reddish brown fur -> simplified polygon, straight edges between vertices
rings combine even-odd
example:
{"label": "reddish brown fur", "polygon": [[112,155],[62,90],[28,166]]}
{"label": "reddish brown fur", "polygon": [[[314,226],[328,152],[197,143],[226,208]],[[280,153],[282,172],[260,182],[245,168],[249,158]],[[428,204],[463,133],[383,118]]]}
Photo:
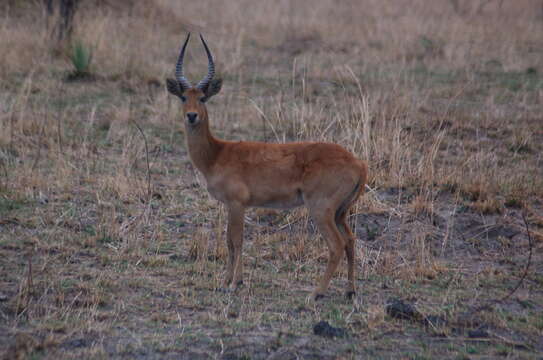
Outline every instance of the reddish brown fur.
{"label": "reddish brown fur", "polygon": [[248,207],[292,208],[303,205],[307,206],[311,215],[327,242],[330,254],[326,271],[314,293],[316,298],[324,294],[344,252],[348,261],[348,296],[353,295],[355,291],[354,270],[354,237],[346,221],[346,217],[350,208],[364,191],[367,175],[367,165],[339,145],[327,143],[304,142],[284,144],[275,144],[255,142],[233,142],[217,139],[210,132],[206,107],[200,100],[206,95],[200,90],[193,87],[184,92],[183,119],[189,113],[196,113],[199,120],[195,125],[185,121],[186,137],[189,153],[192,161],[205,177],[208,189],[212,196],[225,204],[228,209],[228,221],[227,240],[229,251],[225,285],[236,286],[242,282],[242,254],[244,210]]}

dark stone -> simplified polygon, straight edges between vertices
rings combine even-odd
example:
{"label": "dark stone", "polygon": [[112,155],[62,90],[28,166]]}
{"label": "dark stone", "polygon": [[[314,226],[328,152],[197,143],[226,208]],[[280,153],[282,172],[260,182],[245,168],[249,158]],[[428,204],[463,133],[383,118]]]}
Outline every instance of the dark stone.
{"label": "dark stone", "polygon": [[489,336],[489,335],[487,331],[484,327],[481,327],[476,329],[468,331],[468,337],[471,338],[488,338]]}
{"label": "dark stone", "polygon": [[413,305],[406,303],[400,299],[388,299],[385,309],[387,314],[393,318],[411,320],[417,320],[421,319],[421,314],[415,309]]}
{"label": "dark stone", "polygon": [[63,348],[71,349],[76,348],[87,347],[91,345],[92,341],[88,339],[81,338],[65,341],[62,345]]}
{"label": "dark stone", "polygon": [[328,337],[346,337],[347,335],[346,330],[345,330],[341,328],[332,327],[328,322],[324,321],[321,321],[315,325],[313,329],[314,334],[316,335]]}

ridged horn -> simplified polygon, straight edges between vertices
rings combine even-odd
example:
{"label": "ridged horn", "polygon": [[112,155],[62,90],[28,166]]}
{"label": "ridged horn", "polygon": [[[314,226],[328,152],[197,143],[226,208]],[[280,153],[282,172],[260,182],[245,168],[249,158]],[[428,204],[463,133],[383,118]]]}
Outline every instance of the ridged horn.
{"label": "ridged horn", "polygon": [[213,79],[215,72],[215,68],[213,58],[211,53],[202,35],[200,33],[200,37],[208,57],[208,73],[205,78],[200,81],[196,86],[196,88],[203,90],[204,88],[208,86],[210,81]]}
{"label": "ridged horn", "polygon": [[185,41],[183,45],[176,65],[175,74],[177,81],[186,89],[191,88],[192,86],[190,82],[186,79],[183,73],[183,63],[185,51],[186,48],[190,38],[191,33],[188,33],[188,34]]}

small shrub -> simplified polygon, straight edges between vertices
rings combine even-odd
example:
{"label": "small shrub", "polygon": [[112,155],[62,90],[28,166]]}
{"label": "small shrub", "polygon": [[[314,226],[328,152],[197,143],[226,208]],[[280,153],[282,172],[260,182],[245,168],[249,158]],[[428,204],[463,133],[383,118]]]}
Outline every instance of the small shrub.
{"label": "small shrub", "polygon": [[461,194],[464,199],[475,202],[476,201],[483,201],[489,198],[489,185],[485,182],[474,182],[472,183],[467,183],[462,185],[460,189]]}
{"label": "small shrub", "polygon": [[70,56],[70,60],[73,66],[73,70],[68,77],[69,80],[87,79],[92,77],[91,75],[90,68],[92,60],[92,52],[90,48],[84,45],[81,41],[76,41],[71,50]]}
{"label": "small shrub", "polygon": [[482,214],[488,215],[495,214],[499,214],[503,213],[503,205],[501,201],[495,198],[487,198],[489,199],[475,201],[471,204],[471,208],[475,211]]}
{"label": "small shrub", "polygon": [[509,144],[508,149],[512,152],[516,153],[521,154],[531,153],[533,149],[532,144],[532,133],[528,131],[518,131],[514,133],[513,138]]}
{"label": "small shrub", "polygon": [[504,205],[508,207],[517,208],[522,208],[525,206],[525,202],[522,196],[512,193],[514,194],[510,194],[506,195]]}

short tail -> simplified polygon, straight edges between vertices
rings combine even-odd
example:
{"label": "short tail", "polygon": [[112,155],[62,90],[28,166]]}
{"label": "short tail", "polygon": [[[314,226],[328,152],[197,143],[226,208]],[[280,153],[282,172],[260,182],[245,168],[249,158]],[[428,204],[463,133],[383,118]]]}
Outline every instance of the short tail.
{"label": "short tail", "polygon": [[360,167],[360,181],[361,185],[359,191],[354,200],[356,201],[360,196],[364,193],[366,184],[367,184],[368,174],[368,167],[366,162],[361,160],[357,159],[357,161]]}
{"label": "short tail", "polygon": [[360,177],[353,190],[345,199],[340,205],[336,211],[335,216],[336,222],[342,217],[364,192],[368,174],[367,166],[365,162],[357,159],[357,162],[360,168]]}

